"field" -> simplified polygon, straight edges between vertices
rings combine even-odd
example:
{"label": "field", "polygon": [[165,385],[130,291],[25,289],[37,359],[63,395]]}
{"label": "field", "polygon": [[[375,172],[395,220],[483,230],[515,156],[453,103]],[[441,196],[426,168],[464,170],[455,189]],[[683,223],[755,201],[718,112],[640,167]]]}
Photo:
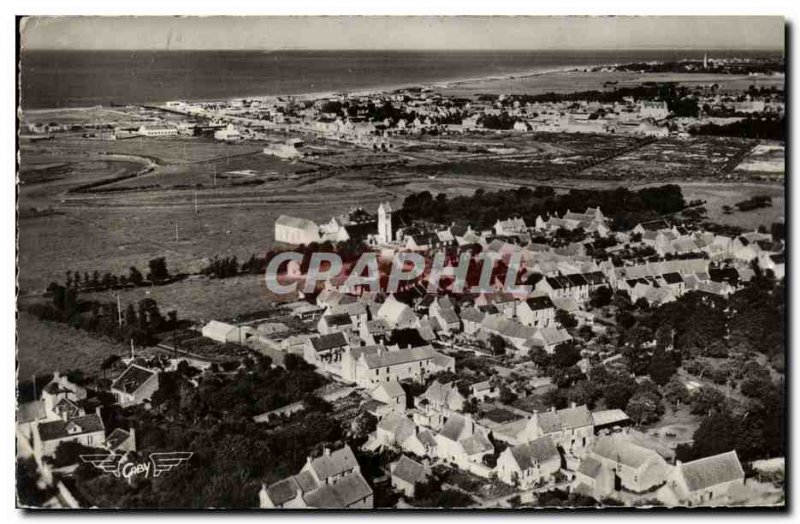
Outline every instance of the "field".
{"label": "field", "polygon": [[102,362],[107,356],[115,354],[121,355],[125,353],[126,348],[112,341],[99,338],[61,324],[41,321],[28,313],[20,312],[18,322],[18,347],[17,358],[18,366],[17,373],[21,381],[27,380],[34,374],[44,374],[59,370],[63,372],[72,369],[83,369],[87,374],[99,373]]}
{"label": "field", "polygon": [[[711,222],[738,227],[748,231],[752,231],[762,225],[768,230],[772,223],[785,220],[785,191],[783,185],[773,184],[723,184],[701,183],[687,183],[682,185],[684,196],[687,200],[701,199],[706,201],[705,207],[708,212],[708,218]],[[770,196],[772,200],[772,206],[744,212],[736,210],[731,214],[725,214],[722,209],[725,205],[733,207],[735,203],[760,195]]]}

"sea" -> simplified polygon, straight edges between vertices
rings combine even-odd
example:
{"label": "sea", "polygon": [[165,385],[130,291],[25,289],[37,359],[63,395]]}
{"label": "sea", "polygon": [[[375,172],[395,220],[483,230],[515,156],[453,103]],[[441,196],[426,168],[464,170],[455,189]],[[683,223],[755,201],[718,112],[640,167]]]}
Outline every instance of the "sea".
{"label": "sea", "polygon": [[[157,103],[171,100],[218,100],[245,97],[337,92],[355,92],[362,90],[411,86],[450,81],[536,72],[606,64],[703,58],[704,50],[560,51],[323,51],[301,50],[256,51],[80,51],[23,50],[20,54],[20,96],[22,109],[61,108]],[[764,52],[714,51],[712,57],[771,55]]]}

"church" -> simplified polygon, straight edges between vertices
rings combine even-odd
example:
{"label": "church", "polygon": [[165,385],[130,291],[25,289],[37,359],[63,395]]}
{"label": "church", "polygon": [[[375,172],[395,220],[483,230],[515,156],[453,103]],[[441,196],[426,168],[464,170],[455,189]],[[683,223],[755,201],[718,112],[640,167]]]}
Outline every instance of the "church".
{"label": "church", "polygon": [[361,207],[352,208],[348,213],[333,217],[329,222],[319,225],[312,221],[307,219],[282,215],[275,221],[275,241],[291,245],[307,245],[312,243],[331,242],[336,243],[355,239],[374,244],[383,245],[391,243],[394,239],[392,224],[392,209],[389,202],[382,202],[378,208],[377,216],[368,212]]}

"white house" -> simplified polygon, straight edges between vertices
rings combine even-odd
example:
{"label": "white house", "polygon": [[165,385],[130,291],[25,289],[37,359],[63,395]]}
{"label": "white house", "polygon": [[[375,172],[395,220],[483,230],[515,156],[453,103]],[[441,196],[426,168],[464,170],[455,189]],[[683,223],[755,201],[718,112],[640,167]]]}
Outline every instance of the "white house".
{"label": "white house", "polygon": [[545,436],[530,442],[507,448],[502,452],[498,458],[495,470],[499,479],[504,482],[522,489],[531,489],[535,484],[545,482],[560,469],[561,458],[556,446],[549,436]]}

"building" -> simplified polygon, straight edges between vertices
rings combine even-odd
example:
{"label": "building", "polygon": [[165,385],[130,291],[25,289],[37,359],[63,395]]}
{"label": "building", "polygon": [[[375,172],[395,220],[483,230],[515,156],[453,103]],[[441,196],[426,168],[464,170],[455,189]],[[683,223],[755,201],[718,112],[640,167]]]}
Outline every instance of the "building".
{"label": "building", "polygon": [[594,438],[594,431],[592,415],[585,405],[577,406],[573,403],[569,408],[558,410],[554,408],[544,412],[535,412],[529,419],[524,429],[517,435],[514,443],[520,443],[529,442],[548,435],[553,442],[567,453],[575,455],[581,455],[591,448]]}
{"label": "building", "polygon": [[150,137],[178,136],[178,130],[175,126],[159,125],[141,125],[136,133],[141,136]]}
{"label": "building", "polygon": [[319,227],[313,221],[301,218],[282,215],[275,221],[275,238],[276,242],[282,242],[286,244],[297,245],[308,245],[314,242],[320,242]]}
{"label": "building", "polygon": [[67,418],[34,423],[33,434],[33,446],[35,457],[53,456],[61,442],[76,442],[85,446],[98,448],[105,445],[105,427],[99,414],[93,413]]}
{"label": "building", "polygon": [[221,343],[233,343],[242,344],[257,334],[257,330],[248,326],[238,326],[214,320],[212,320],[201,329],[201,334],[205,337]]}
{"label": "building", "polygon": [[407,401],[405,392],[401,385],[396,381],[391,381],[387,382],[381,382],[380,384],[370,391],[370,395],[373,399],[383,403],[393,408],[401,411],[405,410]]}
{"label": "building", "polygon": [[594,492],[600,496],[611,496],[615,492],[623,489],[632,493],[643,493],[652,491],[665,484],[667,478],[673,468],[660,454],[620,434],[598,437],[595,441],[589,456],[593,460],[597,461],[602,467],[608,469],[612,474],[603,477],[606,482],[595,482]]}
{"label": "building", "polygon": [[419,482],[424,482],[427,476],[426,467],[418,462],[405,455],[401,455],[400,459],[390,464],[391,480],[392,487],[410,499],[414,497],[415,493],[415,487]]}
{"label": "building", "polygon": [[494,447],[489,438],[488,431],[480,425],[476,424],[471,416],[454,413],[449,416],[440,433],[435,436],[436,442],[436,453],[440,459],[453,463],[459,468],[474,471],[473,465],[482,465],[483,457],[493,453]]}
{"label": "building", "polygon": [[388,202],[382,203],[379,205],[378,212],[378,231],[377,238],[379,243],[385,244],[391,243],[393,239],[392,228],[392,208]]}
{"label": "building", "polygon": [[159,389],[159,372],[139,366],[135,364],[131,364],[111,385],[111,391],[120,405],[124,407],[143,403],[150,400],[155,392]]}
{"label": "building", "polygon": [[733,487],[743,485],[745,481],[745,474],[735,450],[729,452],[684,463],[678,461],[676,465],[668,479],[666,489],[659,493],[659,500],[668,505],[696,506],[718,503],[724,503],[729,490]]}
{"label": "building", "polygon": [[661,120],[667,118],[669,115],[669,110],[666,102],[662,101],[652,101],[644,100],[640,104],[639,114],[640,118],[650,118],[656,120]]}
{"label": "building", "polygon": [[333,452],[326,447],[322,456],[314,458],[308,457],[306,463],[299,473],[277,482],[269,486],[263,485],[259,494],[260,508],[369,509],[373,508],[373,491],[362,475],[357,461],[350,447],[346,446]]}
{"label": "building", "polygon": [[499,479],[504,482],[522,489],[529,489],[547,480],[560,469],[561,457],[556,446],[548,435],[533,441],[515,446],[506,448],[499,456],[495,470]]}
{"label": "building", "polygon": [[436,352],[431,346],[413,347],[402,349],[390,349],[381,345],[347,348],[342,355],[342,364],[341,368],[342,378],[363,387],[372,387],[381,382],[400,381],[408,379],[421,383],[428,375],[444,371],[454,371],[455,367],[454,359]]}
{"label": "building", "polygon": [[517,315],[520,322],[526,326],[535,327],[549,327],[555,323],[555,318],[556,308],[549,296],[539,296],[537,297],[532,297],[520,302],[517,308]]}

